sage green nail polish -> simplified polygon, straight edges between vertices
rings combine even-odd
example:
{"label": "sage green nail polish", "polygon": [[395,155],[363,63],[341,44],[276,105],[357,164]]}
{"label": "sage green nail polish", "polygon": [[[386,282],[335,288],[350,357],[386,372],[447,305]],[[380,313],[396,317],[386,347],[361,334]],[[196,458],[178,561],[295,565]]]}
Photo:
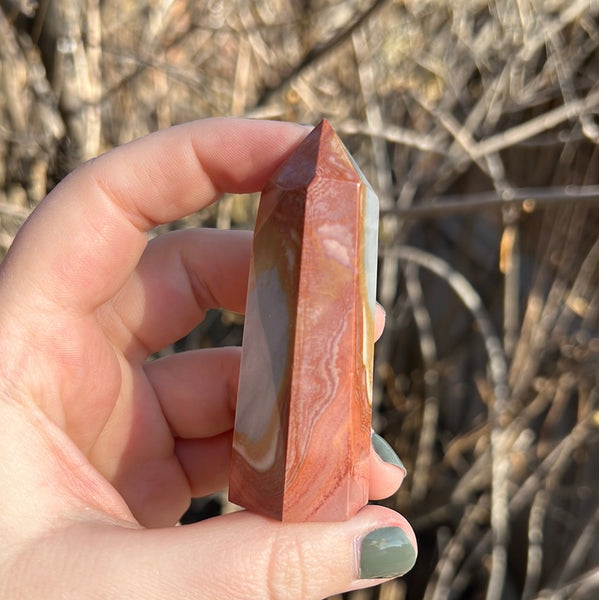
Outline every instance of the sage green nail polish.
{"label": "sage green nail polish", "polygon": [[398,527],[385,527],[373,531],[366,535],[361,543],[360,552],[360,579],[376,579],[397,577],[403,575],[413,567],[416,559],[416,551],[404,531]]}
{"label": "sage green nail polish", "polygon": [[371,438],[373,447],[378,456],[385,462],[397,466],[407,473],[406,469],[402,462],[393,449],[381,436],[373,432]]}

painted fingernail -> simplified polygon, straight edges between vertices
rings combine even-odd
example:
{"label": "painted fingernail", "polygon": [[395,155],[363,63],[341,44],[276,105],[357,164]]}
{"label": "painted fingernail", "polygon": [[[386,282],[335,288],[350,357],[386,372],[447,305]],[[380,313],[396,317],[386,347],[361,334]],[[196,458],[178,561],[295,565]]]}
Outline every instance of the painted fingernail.
{"label": "painted fingernail", "polygon": [[414,566],[416,559],[416,551],[405,532],[400,527],[385,527],[373,531],[365,536],[361,543],[360,552],[360,579],[377,579],[398,577],[406,573]]}
{"label": "painted fingernail", "polygon": [[407,474],[407,471],[404,465],[391,446],[381,436],[374,432],[373,432],[371,437],[373,448],[380,458],[386,463],[391,464],[400,468]]}

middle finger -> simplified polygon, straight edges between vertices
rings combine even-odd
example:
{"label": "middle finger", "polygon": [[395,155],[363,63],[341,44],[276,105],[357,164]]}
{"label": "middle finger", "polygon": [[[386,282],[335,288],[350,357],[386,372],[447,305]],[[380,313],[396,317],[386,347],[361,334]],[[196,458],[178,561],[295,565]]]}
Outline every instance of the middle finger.
{"label": "middle finger", "polygon": [[243,312],[247,294],[251,231],[224,231],[209,229],[190,229],[164,234],[149,243],[132,275],[110,303],[101,308],[101,321],[110,339],[128,358],[143,362],[147,356],[182,338],[202,320],[207,309],[222,307],[235,312]]}

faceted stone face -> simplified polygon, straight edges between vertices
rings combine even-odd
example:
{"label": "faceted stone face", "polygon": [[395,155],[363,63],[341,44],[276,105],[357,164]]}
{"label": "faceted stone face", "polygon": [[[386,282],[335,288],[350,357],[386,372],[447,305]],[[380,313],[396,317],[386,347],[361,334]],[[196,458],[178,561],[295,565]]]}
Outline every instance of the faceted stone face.
{"label": "faceted stone face", "polygon": [[231,501],[255,512],[284,521],[344,521],[366,504],[368,500],[378,216],[378,201],[372,189],[328,122],[323,120],[273,176],[262,193],[254,235],[233,446],[229,494]]}

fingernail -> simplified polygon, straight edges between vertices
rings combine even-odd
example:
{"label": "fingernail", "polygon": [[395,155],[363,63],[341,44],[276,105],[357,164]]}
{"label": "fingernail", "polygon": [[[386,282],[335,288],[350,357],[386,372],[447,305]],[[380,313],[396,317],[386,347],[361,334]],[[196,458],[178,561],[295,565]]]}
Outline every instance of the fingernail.
{"label": "fingernail", "polygon": [[366,535],[361,543],[360,552],[360,579],[377,579],[398,577],[406,573],[414,566],[416,558],[416,551],[405,532],[400,527],[385,527],[373,531]]}
{"label": "fingernail", "polygon": [[375,451],[382,460],[387,463],[399,467],[404,471],[404,475],[408,473],[404,465],[391,446],[379,435],[375,432],[373,432],[371,438],[373,447]]}

